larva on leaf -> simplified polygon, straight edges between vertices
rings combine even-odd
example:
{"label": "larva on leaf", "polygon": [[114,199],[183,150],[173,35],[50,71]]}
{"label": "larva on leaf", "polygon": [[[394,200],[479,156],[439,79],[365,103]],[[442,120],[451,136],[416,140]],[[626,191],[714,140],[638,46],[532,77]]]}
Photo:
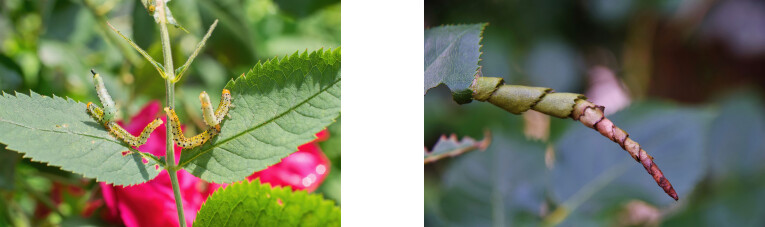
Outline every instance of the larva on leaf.
{"label": "larva on leaf", "polygon": [[215,111],[213,112],[212,106],[209,97],[205,91],[202,91],[199,96],[200,101],[202,106],[203,116],[205,122],[208,126],[212,126],[219,125],[227,114],[229,109],[231,105],[231,94],[229,90],[223,88],[221,99],[219,105]]}
{"label": "larva on leaf", "polygon": [[103,116],[103,121],[112,121],[116,114],[116,105],[107,91],[104,85],[103,80],[100,75],[91,68],[91,73],[93,74],[93,78],[95,86],[95,89],[104,109]]}
{"label": "larva on leaf", "polygon": [[127,131],[115,122],[111,121],[104,121],[103,117],[104,113],[102,109],[98,107],[91,102],[87,103],[87,108],[90,114],[98,121],[103,124],[107,128],[109,132],[119,139],[127,143],[131,146],[137,147],[142,145],[146,143],[148,138],[153,131],[164,122],[161,119],[157,118],[151,122],[146,126],[138,137],[134,136]]}
{"label": "larva on leaf", "polygon": [[132,146],[138,147],[146,143],[151,133],[159,126],[163,123],[161,119],[157,118],[149,123],[143,130],[137,138],[131,134],[124,129],[115,122],[108,122],[107,126],[110,132],[112,133],[118,138],[122,140]]}
{"label": "larva on leaf", "polygon": [[228,116],[229,108],[234,107],[231,103],[232,101],[232,97],[230,91],[226,89],[223,89],[222,92],[221,100],[217,109],[216,110],[215,115],[218,120],[218,123],[222,122],[225,116]]}
{"label": "larva on leaf", "polygon": [[204,120],[207,125],[212,126],[217,125],[220,121],[216,117],[211,104],[209,97],[205,91],[202,91],[199,96],[200,101]]}
{"label": "larva on leaf", "polygon": [[96,121],[103,124],[104,123],[103,116],[104,114],[102,109],[101,109],[91,102],[88,102],[86,106],[88,111],[92,117],[94,117]]}
{"label": "larva on leaf", "polygon": [[174,110],[168,107],[165,107],[164,110],[166,113],[168,121],[170,125],[173,136],[174,142],[179,146],[185,148],[191,148],[199,146],[205,143],[219,133],[220,133],[220,125],[215,125],[209,128],[203,132],[191,138],[186,138],[183,134],[183,132],[180,126],[180,122]]}

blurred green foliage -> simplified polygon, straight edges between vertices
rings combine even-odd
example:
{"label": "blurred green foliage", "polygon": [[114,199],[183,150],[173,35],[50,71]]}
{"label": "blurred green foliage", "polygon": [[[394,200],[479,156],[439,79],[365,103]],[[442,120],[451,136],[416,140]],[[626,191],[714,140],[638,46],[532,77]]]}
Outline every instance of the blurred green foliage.
{"label": "blurred green foliage", "polygon": [[[165,93],[162,79],[155,69],[105,25],[107,20],[143,48],[155,59],[162,62],[161,47],[156,24],[138,0],[93,0],[39,1],[8,0],[0,2],[0,91],[27,93],[31,90],[44,95],[66,96],[84,102],[98,102],[89,69],[93,68],[105,77],[106,86],[120,108],[117,118],[127,119],[150,100],[164,100]],[[294,1],[250,0],[173,0],[168,4],[179,23],[188,30],[189,34],[174,28],[169,28],[175,65],[183,63],[215,19],[221,20],[207,44],[176,88],[176,105],[183,110],[178,113],[192,132],[204,126],[197,96],[203,90],[217,95],[227,81],[246,72],[260,60],[281,57],[300,51],[340,47],[340,0],[302,1],[301,5]],[[36,225],[46,223],[86,223],[90,220],[61,219],[78,215],[89,197],[78,195],[79,200],[59,205],[60,214],[41,219],[32,218],[50,192],[50,187],[28,186],[34,181],[85,187],[87,193],[93,192],[93,181],[81,182],[80,177],[15,156],[15,158],[4,158],[0,178],[0,202],[0,225],[22,226],[26,224]],[[330,125],[331,139],[325,143],[335,144],[324,148],[333,163],[331,173],[318,191],[340,203],[340,131],[339,124]],[[16,165],[15,174],[9,174],[11,160],[22,160]],[[30,193],[12,193],[27,188],[42,196],[35,197]],[[212,103],[218,103],[219,96],[211,95]],[[0,156],[5,157],[7,152],[3,148]]]}
{"label": "blurred green foliage", "polygon": [[[606,67],[625,85],[632,101],[631,105],[608,117],[618,126],[624,129],[652,155],[680,196],[678,203],[666,196],[639,164],[617,145],[578,122],[567,119],[550,118],[549,139],[541,141],[529,140],[523,133],[530,120],[506,112],[487,103],[456,104],[451,99],[448,89],[442,86],[429,91],[425,98],[425,146],[431,148],[442,133],[481,139],[486,128],[492,132],[492,143],[485,152],[472,152],[425,166],[425,226],[533,226],[546,222],[569,226],[760,226],[764,224],[765,196],[762,184],[765,174],[765,110],[764,105],[765,41],[765,4],[759,1],[621,1],[599,0],[573,1],[475,1],[425,0],[425,28],[448,24],[490,23],[483,34],[481,62],[483,76],[502,77],[510,84],[551,87],[560,92],[588,93],[597,82],[590,77],[594,67]],[[742,37],[761,37],[744,42]],[[743,52],[737,45],[746,45]]]}

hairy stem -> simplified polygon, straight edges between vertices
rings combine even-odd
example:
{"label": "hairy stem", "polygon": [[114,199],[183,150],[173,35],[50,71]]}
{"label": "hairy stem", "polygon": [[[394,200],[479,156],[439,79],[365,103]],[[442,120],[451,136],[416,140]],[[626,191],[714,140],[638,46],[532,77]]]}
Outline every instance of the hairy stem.
{"label": "hairy stem", "polygon": [[[170,109],[174,108],[174,96],[175,74],[172,58],[171,46],[168,32],[165,8],[165,1],[159,0],[161,1],[157,1],[157,7],[160,17],[160,29],[161,41],[163,52],[164,64],[165,74],[166,104]],[[174,144],[173,144],[171,127],[166,127],[166,159],[167,167],[166,169],[170,177],[174,195],[178,216],[179,226],[185,227],[186,223],[177,175],[178,166],[175,163]]]}
{"label": "hairy stem", "polygon": [[646,170],[663,190],[673,199],[678,200],[677,194],[658,166],[653,162],[653,158],[636,142],[629,138],[629,134],[614,125],[603,113],[604,107],[596,105],[590,102],[581,94],[565,93],[554,93],[551,88],[532,87],[513,85],[504,85],[502,78],[486,77],[477,77],[471,86],[473,93],[473,98],[480,101],[487,101],[515,114],[519,114],[530,109],[561,118],[571,118],[581,122],[586,126],[594,129],[618,144],[632,156],[637,162],[641,163]]}

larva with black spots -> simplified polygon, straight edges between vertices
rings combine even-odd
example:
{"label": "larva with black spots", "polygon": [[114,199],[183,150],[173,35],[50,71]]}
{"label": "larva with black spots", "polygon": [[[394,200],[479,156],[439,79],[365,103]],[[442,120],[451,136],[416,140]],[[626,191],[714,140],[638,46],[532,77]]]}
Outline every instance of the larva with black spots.
{"label": "larva with black spots", "polygon": [[223,89],[219,105],[215,111],[213,112],[212,106],[209,97],[205,91],[202,91],[199,96],[200,101],[202,105],[203,116],[205,123],[209,126],[214,126],[220,124],[225,116],[228,114],[229,109],[231,106],[231,100],[232,100],[230,91],[226,89]]}
{"label": "larva with black spots", "polygon": [[86,106],[88,111],[92,117],[94,117],[96,121],[100,123],[104,123],[103,116],[104,114],[102,109],[98,107],[94,104],[92,102],[88,102]]}
{"label": "larva with black spots", "polygon": [[232,102],[232,97],[230,91],[226,89],[222,90],[221,100],[217,109],[216,110],[215,115],[217,119],[218,123],[222,122],[225,116],[228,116],[229,109],[234,106],[230,103]]}
{"label": "larva with black spots", "polygon": [[103,124],[107,128],[109,132],[119,139],[127,143],[131,146],[137,147],[142,145],[146,143],[151,133],[164,122],[161,119],[157,118],[148,124],[143,130],[138,137],[134,136],[128,132],[123,128],[115,122],[111,121],[104,121],[103,114],[104,114],[103,110],[95,105],[91,102],[87,103],[87,108],[90,114],[98,121]]}
{"label": "larva with black spots", "polygon": [[169,124],[173,135],[173,139],[176,144],[181,147],[186,148],[191,148],[199,146],[205,143],[219,133],[220,133],[220,125],[215,125],[209,128],[200,134],[190,138],[186,138],[183,134],[183,132],[180,126],[180,122],[174,110],[168,107],[165,107],[164,110],[166,113]]}

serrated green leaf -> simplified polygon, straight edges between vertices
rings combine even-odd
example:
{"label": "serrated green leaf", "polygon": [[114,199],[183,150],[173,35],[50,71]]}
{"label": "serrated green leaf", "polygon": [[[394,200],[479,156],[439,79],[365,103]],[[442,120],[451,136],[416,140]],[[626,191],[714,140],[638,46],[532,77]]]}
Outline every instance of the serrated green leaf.
{"label": "serrated green leaf", "polygon": [[332,201],[326,200],[317,194],[309,194],[304,190],[292,191],[289,187],[284,188],[278,187],[273,188],[268,184],[261,184],[258,179],[251,182],[235,183],[217,191],[207,199],[198,213],[193,226],[201,227],[208,226],[340,226],[341,211]]}
{"label": "serrated green leaf", "polygon": [[[30,96],[22,94],[11,95],[3,93],[0,99],[0,142],[7,145],[6,149],[24,153],[24,157],[28,157],[35,161],[47,163],[84,176],[94,178],[98,181],[118,185],[131,185],[145,182],[157,176],[160,170],[154,167],[157,163],[156,157],[142,153],[132,152],[124,157],[121,152],[130,150],[128,145],[112,137],[101,124],[94,121],[86,112],[86,106],[82,103],[58,97],[47,97],[31,92]],[[142,161],[142,155],[149,161],[146,165]]]}
{"label": "serrated green leaf", "polygon": [[246,75],[229,82],[226,87],[231,91],[234,108],[229,111],[230,117],[223,122],[221,133],[209,143],[182,153],[180,165],[194,175],[211,182],[232,182],[241,180],[255,172],[277,163],[283,158],[296,151],[297,147],[316,138],[314,134],[331,124],[340,114],[340,48],[333,50],[319,50],[309,54],[305,52],[280,59],[274,59],[257,65]]}
{"label": "serrated green leaf", "polygon": [[466,103],[471,101],[469,86],[477,73],[479,68],[480,52],[482,33],[487,24],[481,23],[482,24],[460,25],[450,25],[437,27],[425,30],[425,79],[424,92],[443,83],[451,89],[454,99],[459,103]]}

